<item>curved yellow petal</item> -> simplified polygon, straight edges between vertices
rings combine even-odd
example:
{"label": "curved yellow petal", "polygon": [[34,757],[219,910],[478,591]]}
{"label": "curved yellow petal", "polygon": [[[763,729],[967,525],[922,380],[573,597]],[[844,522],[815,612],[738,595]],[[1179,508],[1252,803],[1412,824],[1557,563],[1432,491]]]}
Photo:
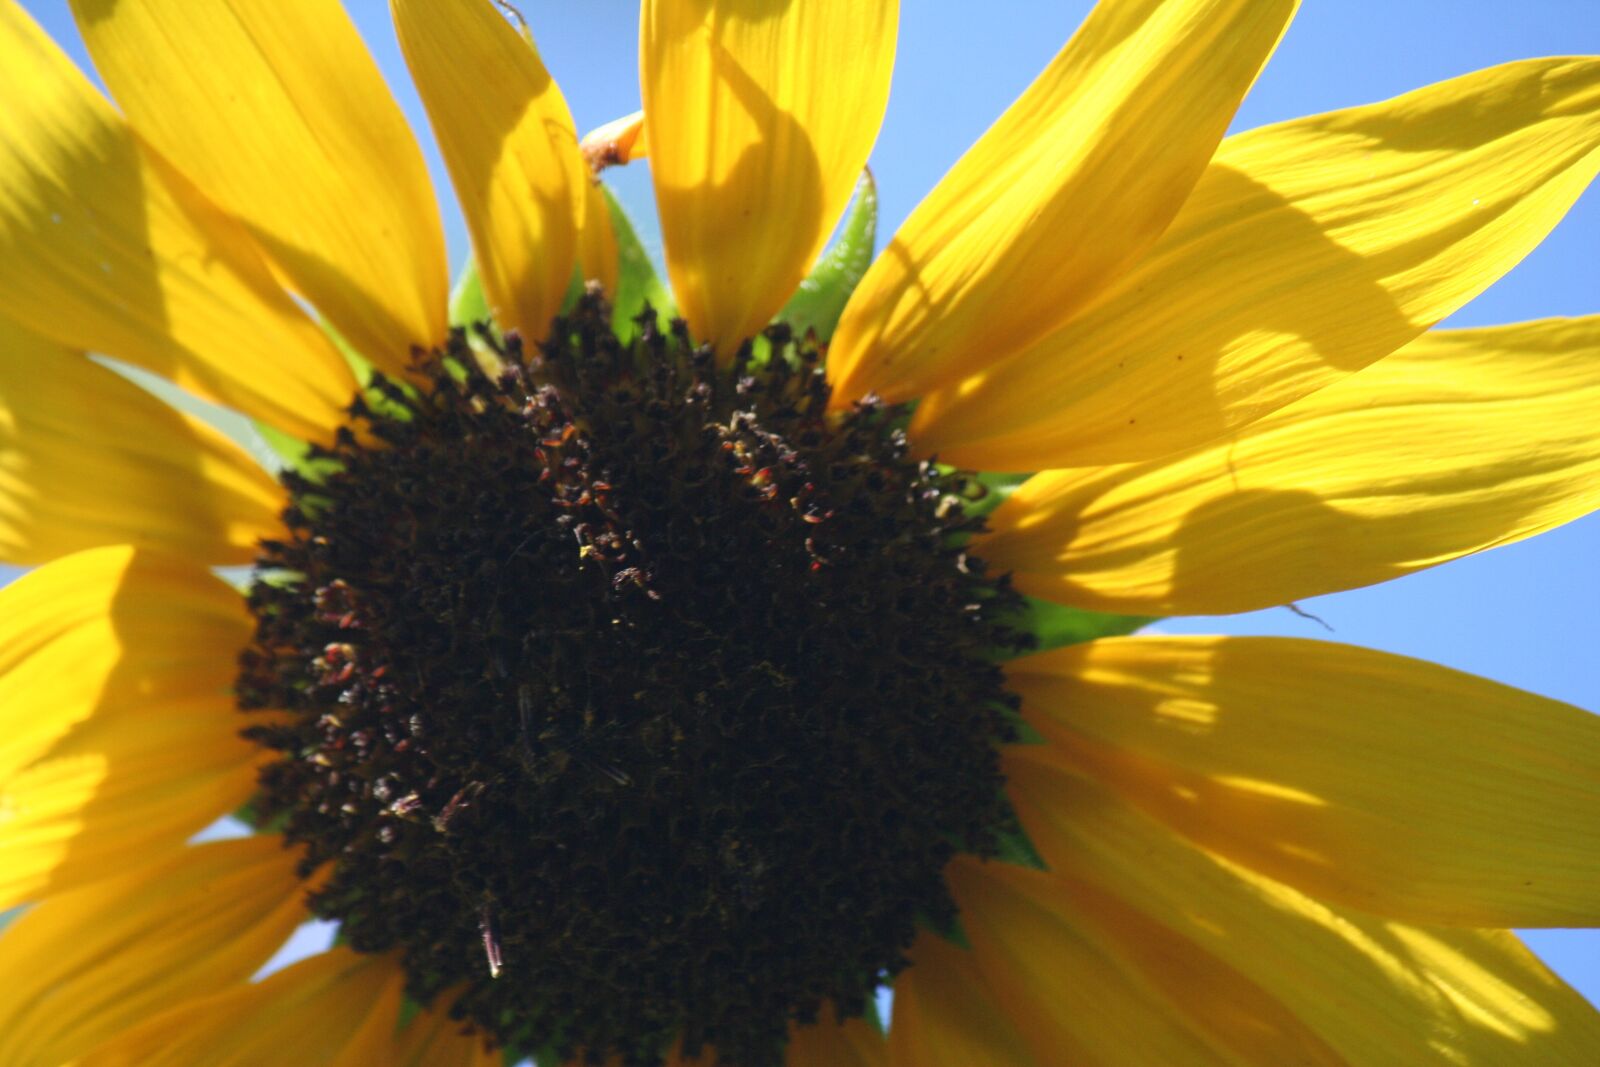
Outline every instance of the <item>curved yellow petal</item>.
{"label": "curved yellow petal", "polygon": [[287,1050],[293,1063],[336,1065],[375,1013],[383,1010],[391,1027],[398,1023],[397,1000],[384,994],[392,988],[399,962],[389,957],[357,954],[345,948],[336,948],[277,972],[259,983],[241,985],[208,997],[187,1001],[107,1041],[79,1060],[74,1067],[194,1067],[199,1064],[235,1067],[283,1062]]}
{"label": "curved yellow petal", "polygon": [[501,1051],[487,1048],[482,1036],[462,1033],[462,1024],[440,1010],[423,1011],[392,1039],[393,1051],[386,1051],[377,1059],[348,1057],[349,1067],[366,1067],[370,1064],[380,1063],[394,1067],[502,1067],[506,1059]]}
{"label": "curved yellow petal", "polygon": [[1202,443],[1335,382],[1403,346],[1479,293],[1539,244],[1600,169],[1600,60],[1563,58],[1513,63],[1431,86],[1386,102],[1258,129],[1226,139],[1184,208],[1148,254],[1062,327],[1008,360],[926,397],[911,428],[920,448],[955,464],[995,470],[1035,470],[1147,459]]}
{"label": "curved yellow petal", "polygon": [[1238,105],[1299,5],[1291,0],[1103,0],[1041,75],[920,204],[869,270],[847,306],[829,351],[828,369],[840,407],[871,391],[892,401],[909,399],[1006,357],[1062,323],[1144,254],[1177,214],[1219,144]]}
{"label": "curved yellow petal", "polygon": [[886,1041],[874,1026],[863,1019],[852,1019],[839,1025],[825,1008],[821,1019],[814,1025],[792,1027],[783,1067],[886,1067],[889,1062]]}
{"label": "curved yellow petal", "polygon": [[582,222],[579,237],[578,262],[583,280],[598,282],[610,300],[617,298],[620,275],[620,252],[605,191],[599,180],[587,180],[584,185]]}
{"label": "curved yellow petal", "polygon": [[622,165],[648,157],[648,140],[644,133],[644,112],[640,110],[603,124],[582,137],[580,149],[592,172],[597,175],[608,166]]}
{"label": "curved yellow petal", "polygon": [[450,1017],[440,1004],[418,1010],[414,1016],[397,1027],[397,1021],[405,1016],[403,994],[406,974],[399,968],[394,968],[388,984],[366,1014],[365,1022],[348,1041],[330,1067],[502,1067],[506,1057],[498,1050],[490,1051],[480,1035],[463,1033],[463,1023]]}
{"label": "curved yellow petal", "polygon": [[246,224],[277,269],[360,353],[386,370],[404,370],[413,345],[434,346],[446,337],[448,280],[443,237],[431,182],[415,139],[339,0],[218,0],[198,5],[188,0],[72,0],[72,8],[96,67],[138,134],[192,179],[208,197]]}
{"label": "curved yellow petal", "polygon": [[207,564],[242,564],[254,558],[257,539],[278,532],[282,492],[274,480],[237,445],[198,419],[183,415],[122,377],[0,318],[0,560],[34,565],[81,549],[113,544],[166,549]]}
{"label": "curved yellow petal", "polygon": [[[1008,791],[1031,838],[1053,870],[1090,890],[1074,896],[1071,912],[1083,929],[1136,973],[1163,985],[1174,1009],[1192,1020],[1212,1010],[1216,992],[1208,983],[1243,981],[1275,999],[1342,1060],[1353,1065],[1492,1064],[1496,1067],[1586,1067],[1600,1043],[1600,1013],[1546,969],[1509,931],[1417,926],[1320,902],[1196,848],[1083,779],[1040,762],[1039,746],[1019,746],[1007,758]],[[1182,971],[1194,976],[1187,982],[1172,981]]]}
{"label": "curved yellow petal", "polygon": [[588,172],[577,148],[577,136],[567,102],[535,50],[488,0],[391,0],[391,11],[405,57],[424,102],[468,224],[480,278],[496,321],[533,341],[544,338],[569,286],[578,251],[578,236],[587,197]]}
{"label": "curved yellow petal", "polygon": [[12,1067],[57,1067],[178,1001],[208,995],[223,986],[246,982],[279,948],[307,916],[294,870],[296,857],[278,836],[263,836],[184,848],[147,867],[59,895],[26,912],[0,936],[0,1061]]}
{"label": "curved yellow petal", "polygon": [[969,1067],[979,1063],[995,1067],[1048,1067],[1049,1061],[1039,1060],[1006,1018],[997,997],[981,973],[972,954],[932,933],[923,933],[909,951],[910,966],[895,978],[893,1014],[888,1039],[890,1067]]}
{"label": "curved yellow petal", "polygon": [[243,722],[227,692],[235,671],[235,657],[251,635],[242,597],[197,565],[117,547],[86,551],[54,561],[0,589],[0,908],[112,875],[157,850],[173,847],[249,797],[254,781],[254,749],[236,735]]}
{"label": "curved yellow petal", "polygon": [[768,0],[645,0],[642,8],[640,56],[644,118],[668,271],[682,313],[696,339],[713,344],[724,359],[768,323],[802,281],[848,202],[877,135],[887,101],[896,40],[899,0],[809,0],[805,3],[773,3]]}
{"label": "curved yellow petal", "polygon": [[[1043,1062],[1053,1062],[1051,1053],[1072,1064],[1156,1064],[1339,1067],[1345,1062],[1265,989],[1137,913],[1065,874],[1053,875],[999,863],[981,864],[965,859],[953,864],[948,875],[979,967],[1003,995],[1003,1010],[1039,1045]],[[1083,913],[1102,908],[1129,940],[1111,947],[1097,944]]]}
{"label": "curved yellow petal", "polygon": [[113,355],[172,379],[181,386],[305,438],[330,438],[356,386],[346,364],[323,335],[278,287],[243,228],[210,205],[180,175],[145,150],[120,117],[13,0],[0,3],[0,147],[0,313],[65,347]]}
{"label": "curved yellow petal", "polygon": [[1099,610],[1136,614],[1212,614],[1250,610],[1385,580],[1541,532],[1600,508],[1600,316],[1482,329],[1431,332],[1363,371],[1208,444],[1173,457],[1138,464],[1045,472],[1024,483],[996,512],[976,551],[1030,594]]}
{"label": "curved yellow petal", "polygon": [[1113,787],[1123,798],[1220,855],[1323,899],[1408,921],[1467,926],[1585,926],[1600,923],[1600,716],[1430,663],[1332,643],[1274,638],[1138,637],[1091,642],[1015,661],[1006,672],[1030,723],[1050,740],[1053,756]]}
{"label": "curved yellow petal", "polygon": [[996,993],[998,1009],[1033,1046],[1039,1062],[1108,1067],[1129,1063],[1182,1064],[1197,1067],[1227,1067],[1232,1061],[1217,1052],[1185,1019],[1173,1012],[1162,991],[1129,979],[1115,962],[1073,927],[1068,897],[1045,875],[1000,863],[981,864],[962,860],[950,865],[947,875],[976,964]]}

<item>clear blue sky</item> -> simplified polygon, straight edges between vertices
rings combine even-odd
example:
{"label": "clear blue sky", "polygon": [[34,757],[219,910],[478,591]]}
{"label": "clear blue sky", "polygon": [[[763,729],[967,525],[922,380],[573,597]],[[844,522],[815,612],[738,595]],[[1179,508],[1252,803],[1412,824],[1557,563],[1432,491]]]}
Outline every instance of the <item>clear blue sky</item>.
{"label": "clear blue sky", "polygon": [[[1307,601],[1303,607],[1329,623],[1336,639],[1431,659],[1593,709],[1600,709],[1600,565],[1600,515],[1541,537],[1374,588]],[[1518,58],[1549,54],[1600,53],[1600,0],[1306,0],[1303,11],[1239,115],[1235,128],[1381,99],[1432,81]],[[946,169],[1041,69],[1091,6],[1089,0],[902,0],[902,27],[892,102],[872,162],[882,193],[883,233],[893,229]],[[635,0],[521,0],[548,64],[563,86],[581,130],[637,108]],[[1600,311],[1600,189],[1592,189],[1546,243],[1506,278],[1449,322],[1467,326]],[[438,189],[449,185],[392,36],[384,0],[346,0],[412,120],[423,132]],[[1529,943],[1593,1001],[1600,1002],[1600,932],[1535,932]],[[1327,636],[1317,625],[1281,609],[1222,619],[1181,620],[1163,625],[1171,631]],[[84,63],[64,0],[21,0]],[[652,229],[647,175],[633,167],[613,184],[645,229]],[[464,227],[448,200],[444,208],[453,261],[466,257]]]}

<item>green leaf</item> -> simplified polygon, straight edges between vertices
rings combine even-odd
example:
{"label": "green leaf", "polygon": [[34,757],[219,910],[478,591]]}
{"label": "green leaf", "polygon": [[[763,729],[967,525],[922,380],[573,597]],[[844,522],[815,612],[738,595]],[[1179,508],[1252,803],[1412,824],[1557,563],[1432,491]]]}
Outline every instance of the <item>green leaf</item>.
{"label": "green leaf", "polygon": [[469,328],[475,324],[490,321],[492,317],[474,259],[470,257],[459,273],[450,295],[448,309],[449,325]]}
{"label": "green leaf", "polygon": [[819,341],[828,342],[849,298],[872,262],[875,250],[878,201],[877,187],[870,171],[865,169],[858,183],[854,202],[836,240],[777,317],[792,326],[799,337],[812,329]]}
{"label": "green leaf", "polygon": [[618,251],[619,272],[617,290],[612,299],[613,310],[612,325],[618,337],[626,340],[636,329],[633,321],[647,304],[656,311],[659,321],[664,324],[677,313],[670,292],[660,279],[629,218],[610,188],[603,187]]}
{"label": "green leaf", "polygon": [[[1024,605],[1013,624],[1034,634],[1038,642],[1037,648],[1030,651],[1041,651],[1105,637],[1127,635],[1155,621],[1157,617],[1118,615],[1078,609],[1031,597],[1023,597]],[[1000,658],[1014,658],[1014,653],[1009,652]]]}

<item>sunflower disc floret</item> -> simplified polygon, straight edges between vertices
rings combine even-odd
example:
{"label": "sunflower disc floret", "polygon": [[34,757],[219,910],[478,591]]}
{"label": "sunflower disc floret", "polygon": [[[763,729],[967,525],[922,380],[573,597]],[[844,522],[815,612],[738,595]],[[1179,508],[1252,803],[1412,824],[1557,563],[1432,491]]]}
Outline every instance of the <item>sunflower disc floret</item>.
{"label": "sunflower disc floret", "polygon": [[919,923],[949,926],[956,916],[940,872],[956,852],[992,855],[1007,817],[996,753],[1014,709],[993,654],[1027,640],[1006,623],[1018,598],[961,546],[981,522],[962,511],[970,480],[907,456],[903,412],[868,401],[833,416],[815,345],[778,326],[726,367],[646,313],[634,341],[617,340],[604,301],[591,292],[532,354],[513,336],[481,358],[459,331],[444,350],[419,356],[417,387],[376,378],[333,448],[313,455],[321,477],[289,474],[288,537],[265,543],[250,601],[259,625],[239,675],[242,705],[291,713],[247,731],[275,756],[262,773],[259,812],[305,848],[304,873],[329,868],[312,904],[357,951],[402,953],[412,996],[429,1003],[447,993],[458,1012],[499,1043],[654,1065],[675,1042],[748,1067],[780,1064],[790,1023],[862,1014],[880,981],[901,969]]}

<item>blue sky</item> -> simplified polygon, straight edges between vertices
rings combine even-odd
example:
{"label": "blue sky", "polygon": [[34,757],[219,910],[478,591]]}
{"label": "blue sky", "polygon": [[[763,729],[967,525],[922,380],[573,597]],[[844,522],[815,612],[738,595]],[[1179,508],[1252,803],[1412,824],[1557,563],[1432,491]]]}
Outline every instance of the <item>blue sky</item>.
{"label": "blue sky", "polygon": [[[1329,624],[1334,639],[1424,657],[1587,707],[1600,710],[1600,617],[1600,516],[1592,516],[1547,535],[1374,588],[1310,600],[1301,606]],[[1236,120],[1239,129],[1313,112],[1368,102],[1467,71],[1527,56],[1600,52],[1600,2],[1584,0],[1309,0]],[[883,232],[889,232],[1051,57],[1091,5],[1087,0],[902,0],[902,28],[892,101],[872,162],[880,185]],[[637,108],[636,3],[631,0],[522,0],[547,63],[562,84],[581,130]],[[1543,247],[1449,323],[1476,325],[1600,311],[1600,190],[1592,188]],[[397,51],[383,0],[346,0],[403,106],[423,133],[438,189],[450,187]],[[1591,999],[1600,1003],[1600,932],[1546,932],[1530,935],[1530,944]],[[1317,624],[1282,609],[1220,619],[1180,620],[1163,625],[1170,631],[1329,636]],[[613,185],[647,231],[652,229],[647,176],[638,168],[617,175]],[[21,0],[84,63],[63,0]],[[467,255],[464,228],[446,196],[445,209],[453,262]]]}

